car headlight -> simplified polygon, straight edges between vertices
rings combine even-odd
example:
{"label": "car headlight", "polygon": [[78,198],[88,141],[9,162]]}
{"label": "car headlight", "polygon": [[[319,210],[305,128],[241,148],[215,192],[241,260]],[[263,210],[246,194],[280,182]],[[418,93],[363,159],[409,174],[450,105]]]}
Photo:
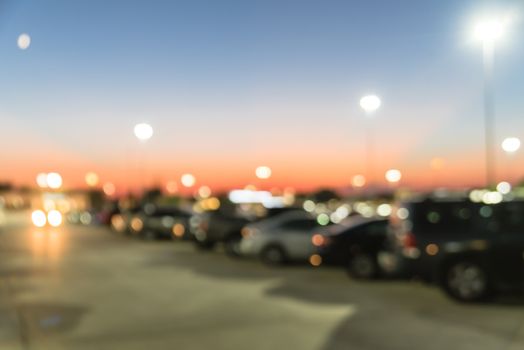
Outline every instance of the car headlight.
{"label": "car headlight", "polygon": [[143,228],[143,221],[139,218],[133,218],[131,221],[131,226],[132,230],[136,232],[140,232]]}
{"label": "car headlight", "polygon": [[174,236],[179,237],[179,238],[183,236],[185,232],[185,227],[184,225],[180,223],[177,223],[173,226],[172,231]]}
{"label": "car headlight", "polygon": [[47,220],[50,225],[54,227],[57,227],[61,225],[63,220],[62,219],[62,215],[59,211],[55,210],[51,210],[47,215]]}
{"label": "car headlight", "polygon": [[43,227],[46,225],[47,221],[46,214],[41,210],[36,210],[32,212],[31,218],[34,225],[38,227]]}

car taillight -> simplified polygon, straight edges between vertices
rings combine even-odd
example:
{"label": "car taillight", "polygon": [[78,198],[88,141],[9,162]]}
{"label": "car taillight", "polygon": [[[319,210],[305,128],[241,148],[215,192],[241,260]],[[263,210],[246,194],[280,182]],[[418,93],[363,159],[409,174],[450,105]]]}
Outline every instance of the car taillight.
{"label": "car taillight", "polygon": [[404,248],[416,248],[417,246],[416,238],[414,234],[410,232],[408,232],[403,236],[402,241]]}
{"label": "car taillight", "polygon": [[321,234],[316,234],[312,236],[312,243],[313,245],[318,247],[325,246],[329,243],[329,238]]}
{"label": "car taillight", "polygon": [[241,230],[241,236],[244,238],[249,238],[247,237],[251,236],[252,232],[251,232],[252,230],[246,227],[243,227]]}

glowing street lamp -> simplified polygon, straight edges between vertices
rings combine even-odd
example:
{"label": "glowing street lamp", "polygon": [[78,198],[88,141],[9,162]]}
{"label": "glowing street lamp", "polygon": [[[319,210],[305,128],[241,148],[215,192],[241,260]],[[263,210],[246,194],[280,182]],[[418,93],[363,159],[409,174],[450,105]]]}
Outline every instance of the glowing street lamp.
{"label": "glowing street lamp", "polygon": [[256,168],[255,173],[256,177],[260,179],[266,179],[270,178],[272,174],[272,169],[267,166],[260,166]]}
{"label": "glowing street lamp", "polygon": [[50,172],[52,173],[48,173],[46,177],[47,186],[52,189],[59,189],[62,185],[62,179],[61,175],[55,172]]}
{"label": "glowing street lamp", "polygon": [[381,101],[379,97],[375,95],[369,95],[362,97],[360,100],[360,107],[369,115],[377,110],[381,105]]}
{"label": "glowing street lamp", "polygon": [[188,173],[181,175],[181,182],[184,187],[188,188],[193,187],[196,182],[196,180],[195,176],[189,173]]}
{"label": "glowing street lamp", "polygon": [[[134,134],[140,142],[144,143],[148,141],[152,137],[154,132],[152,126],[146,123],[137,123],[134,128]],[[140,167],[138,176],[141,184],[142,189],[144,190],[146,185],[145,182],[146,182],[144,178],[146,177],[144,173],[145,171],[145,155],[143,155],[142,166],[138,166]],[[138,162],[140,164],[140,158]]]}
{"label": "glowing street lamp", "polygon": [[154,132],[152,126],[146,123],[140,123],[135,125],[134,129],[134,133],[137,138],[142,142],[146,142],[147,141],[152,137]]}
{"label": "glowing street lamp", "polygon": [[511,176],[511,164],[514,153],[515,153],[520,149],[521,143],[520,139],[516,137],[507,137],[502,141],[501,146],[502,150],[506,153],[508,157],[507,162],[508,167],[507,169],[507,173],[508,181]]}
{"label": "glowing street lamp", "polygon": [[386,170],[385,176],[386,180],[391,184],[395,184],[399,182],[401,180],[402,176],[401,172],[399,170],[395,169],[391,169],[387,171]]}
{"label": "glowing street lamp", "polygon": [[17,40],[17,45],[21,50],[25,50],[30,47],[31,42],[31,38],[28,34],[24,33],[22,34],[20,34]]}
{"label": "glowing street lamp", "polygon": [[[367,126],[366,143],[366,157],[367,177],[370,181],[370,185],[374,180],[374,142],[372,126],[370,121]],[[360,106],[365,112],[368,117],[378,110],[381,105],[381,101],[379,97],[375,95],[366,95],[360,99]]]}
{"label": "glowing street lamp", "polygon": [[39,173],[36,178],[36,182],[39,187],[43,189],[48,187],[47,178],[47,174],[45,173]]}
{"label": "glowing street lamp", "polygon": [[487,19],[477,23],[474,29],[474,35],[478,40],[482,42],[483,50],[484,82],[484,116],[485,146],[486,186],[488,187],[495,182],[495,151],[494,147],[495,137],[495,112],[493,92],[493,65],[495,49],[495,42],[502,37],[505,27],[502,21],[495,19]]}
{"label": "glowing street lamp", "polygon": [[519,139],[515,137],[507,137],[509,138],[505,138],[501,144],[502,149],[507,153],[510,154],[514,153],[520,149],[521,143],[520,139]]}

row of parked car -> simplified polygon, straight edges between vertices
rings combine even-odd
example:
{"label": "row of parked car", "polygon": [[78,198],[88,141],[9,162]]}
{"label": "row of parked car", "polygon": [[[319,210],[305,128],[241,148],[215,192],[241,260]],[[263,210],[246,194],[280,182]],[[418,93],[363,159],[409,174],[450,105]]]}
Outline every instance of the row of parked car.
{"label": "row of parked car", "polygon": [[316,216],[300,208],[277,208],[267,210],[262,217],[255,215],[240,215],[234,210],[219,210],[196,214],[176,207],[163,207],[150,204],[125,210],[113,209],[106,219],[115,231],[148,239],[169,238],[191,241],[199,250],[210,250],[222,244],[227,254],[233,257],[251,257],[273,266],[294,262],[307,262],[313,266],[332,265],[345,267],[351,276],[358,279],[391,278],[418,278],[441,287],[448,295],[458,300],[471,302],[485,300],[502,291],[524,291],[524,201],[514,200],[493,204],[476,203],[466,198],[437,198],[425,197],[411,199],[393,206],[389,217],[350,215],[337,224],[320,226]]}

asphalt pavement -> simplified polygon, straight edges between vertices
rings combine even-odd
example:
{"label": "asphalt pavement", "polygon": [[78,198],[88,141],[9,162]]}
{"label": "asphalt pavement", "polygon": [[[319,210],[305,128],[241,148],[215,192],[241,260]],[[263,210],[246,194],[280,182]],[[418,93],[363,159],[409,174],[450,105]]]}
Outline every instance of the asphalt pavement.
{"label": "asphalt pavement", "polygon": [[450,300],[437,289],[417,282],[393,281],[352,281],[339,269],[295,265],[281,268],[269,268],[253,260],[232,259],[219,252],[199,252],[188,242],[146,242],[118,235],[103,227],[67,225],[55,230],[33,228],[28,221],[29,213],[8,214],[0,228],[0,349],[149,349],[353,349],[357,350],[406,349],[495,349],[524,350],[524,298],[513,296],[503,297],[490,304],[464,305]]}

